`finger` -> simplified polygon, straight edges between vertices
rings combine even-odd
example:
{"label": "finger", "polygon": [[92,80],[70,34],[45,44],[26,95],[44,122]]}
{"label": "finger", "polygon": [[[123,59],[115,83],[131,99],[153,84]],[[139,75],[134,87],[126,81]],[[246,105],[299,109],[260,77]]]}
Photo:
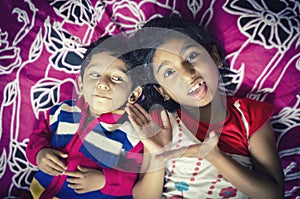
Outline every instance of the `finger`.
{"label": "finger", "polygon": [[59,159],[56,152],[54,152],[54,155],[49,156],[49,160],[51,161],[51,165],[54,166],[52,167],[58,170],[64,171],[66,169],[66,165]]}
{"label": "finger", "polygon": [[67,158],[68,156],[69,155],[60,151],[54,150],[53,151],[54,153],[59,156],[63,158]]}
{"label": "finger", "polygon": [[155,156],[157,159],[167,161],[171,159],[181,157],[183,154],[187,149],[187,147],[182,147],[182,148],[170,150],[168,151],[166,151],[160,154],[158,154]]}
{"label": "finger", "polygon": [[[65,168],[66,167],[63,167],[56,162],[51,159],[50,159],[46,162],[47,166],[48,167],[49,167],[51,171],[55,172],[59,172],[60,173],[64,172]],[[55,160],[58,161],[60,160]]]}
{"label": "finger", "polygon": [[83,176],[81,172],[78,172],[74,171],[76,172],[65,171],[64,174],[70,177],[77,178],[82,178],[82,176]]}
{"label": "finger", "polygon": [[140,104],[137,103],[135,104],[134,105],[141,114],[149,121],[152,119],[150,115]]}
{"label": "finger", "polygon": [[90,170],[90,169],[85,167],[79,166],[76,168],[81,172],[89,172]]}
{"label": "finger", "polygon": [[48,174],[53,176],[57,176],[63,174],[63,171],[60,171],[52,168],[48,166],[46,167],[40,168],[42,171]]}
{"label": "finger", "polygon": [[169,129],[171,128],[171,124],[170,121],[169,116],[166,110],[162,110],[161,112],[162,126],[163,124],[162,128],[165,129]]}
{"label": "finger", "polygon": [[152,119],[149,113],[140,105],[136,103],[137,104],[134,104],[130,106],[134,112],[137,116],[139,118],[145,123],[149,123],[151,120]]}
{"label": "finger", "polygon": [[69,182],[68,187],[74,189],[74,191],[79,190],[84,188],[84,186],[80,183],[76,184],[78,183],[70,183]]}
{"label": "finger", "polygon": [[81,189],[75,189],[74,191],[79,194],[82,194],[87,192],[89,191],[83,188]]}
{"label": "finger", "polygon": [[142,115],[141,114],[136,108],[136,107],[133,106],[135,105],[131,105],[131,104],[126,107],[126,110],[128,114],[130,121],[135,123],[135,124],[139,126],[143,126],[147,121],[147,119]]}

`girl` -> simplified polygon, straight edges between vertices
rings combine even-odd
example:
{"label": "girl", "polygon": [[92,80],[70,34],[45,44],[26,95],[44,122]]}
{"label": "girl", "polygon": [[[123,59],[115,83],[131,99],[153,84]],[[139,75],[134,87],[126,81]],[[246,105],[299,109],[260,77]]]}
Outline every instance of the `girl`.
{"label": "girl", "polygon": [[[136,51],[136,56],[146,58],[145,64],[146,74],[151,74],[149,80],[154,79],[160,85],[157,89],[165,99],[177,102],[181,106],[176,111],[167,113],[163,111],[160,118],[157,112],[152,113],[152,117],[138,104],[128,104],[126,109],[133,125],[140,134],[144,136],[142,140],[145,146],[144,153],[152,154],[151,158],[144,158],[144,164],[148,165],[148,170],[140,178],[133,191],[134,198],[191,198],[255,198],[268,199],[283,198],[283,173],[274,143],[274,137],[271,125],[269,121],[273,108],[270,104],[234,97],[226,96],[218,91],[219,75],[218,68],[220,69],[223,63],[218,45],[215,39],[198,26],[176,17],[153,19],[145,25],[141,31],[137,32],[132,41],[142,41],[138,45],[145,48]],[[157,129],[154,120],[162,126],[159,132]],[[152,127],[157,130],[150,133]]]}

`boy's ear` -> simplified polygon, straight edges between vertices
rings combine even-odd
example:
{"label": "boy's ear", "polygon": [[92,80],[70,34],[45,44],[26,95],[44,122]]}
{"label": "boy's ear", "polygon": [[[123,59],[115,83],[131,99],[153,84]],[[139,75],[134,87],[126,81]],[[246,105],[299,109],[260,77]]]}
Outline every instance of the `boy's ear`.
{"label": "boy's ear", "polygon": [[212,53],[211,55],[217,67],[217,68],[221,68],[223,65],[223,63],[219,52],[216,45],[213,45],[212,48]]}
{"label": "boy's ear", "polygon": [[81,76],[79,76],[77,80],[78,85],[79,89],[79,94],[82,94],[83,92],[83,81]]}

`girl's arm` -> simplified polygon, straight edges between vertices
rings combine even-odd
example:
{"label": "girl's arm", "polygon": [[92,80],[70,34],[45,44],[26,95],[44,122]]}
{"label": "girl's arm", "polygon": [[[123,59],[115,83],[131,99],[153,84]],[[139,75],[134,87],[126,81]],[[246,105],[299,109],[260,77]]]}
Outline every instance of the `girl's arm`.
{"label": "girl's arm", "polygon": [[[204,147],[210,147],[209,153],[203,158],[212,163],[221,174],[239,190],[251,198],[256,199],[282,199],[284,192],[284,177],[280,161],[275,146],[275,139],[271,125],[268,121],[264,126],[254,133],[250,139],[251,157],[253,164],[253,170],[243,166],[228,155],[220,150],[216,144],[214,148],[211,148],[212,145],[196,144],[185,148],[172,150],[159,155],[165,160],[175,158],[179,155],[186,157],[199,157],[202,151],[206,151]],[[214,143],[214,137],[213,135],[210,142]]]}
{"label": "girl's arm", "polygon": [[128,114],[130,121],[140,137],[141,141],[143,142],[144,148],[143,161],[141,173],[139,180],[134,187],[133,191],[133,195],[135,199],[161,199],[163,190],[165,169],[165,161],[157,159],[154,155],[168,149],[172,140],[172,130],[170,120],[166,111],[164,109],[160,114],[160,118],[157,119],[162,122],[160,127],[156,122],[155,123],[149,113],[144,110],[139,104],[127,104],[126,110]]}
{"label": "girl's arm", "polygon": [[207,155],[206,159],[212,163],[228,181],[232,183],[237,188],[242,192],[247,195],[251,198],[260,199],[279,199],[283,198],[284,188],[284,178],[282,169],[275,145],[275,141],[273,131],[270,123],[268,121],[264,126],[254,133],[250,139],[251,156],[254,168],[250,171],[248,168],[244,167],[227,155],[221,151],[217,148]]}
{"label": "girl's arm", "polygon": [[[135,185],[133,189],[133,195],[134,199],[160,199],[162,198],[162,194],[164,183],[165,167],[165,163],[154,158],[155,157],[150,155],[148,156],[144,156],[143,163],[143,167],[146,167],[146,169],[141,169],[144,170],[140,173],[140,177],[138,181]],[[150,154],[148,150],[145,147],[144,152],[144,154]]]}

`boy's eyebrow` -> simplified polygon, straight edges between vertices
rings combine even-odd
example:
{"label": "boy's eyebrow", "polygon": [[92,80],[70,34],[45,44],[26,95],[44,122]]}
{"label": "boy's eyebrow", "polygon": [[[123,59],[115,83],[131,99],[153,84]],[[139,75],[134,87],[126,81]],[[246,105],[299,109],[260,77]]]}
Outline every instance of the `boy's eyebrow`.
{"label": "boy's eyebrow", "polygon": [[101,66],[98,64],[90,64],[92,65],[88,65],[87,68],[97,67]]}

